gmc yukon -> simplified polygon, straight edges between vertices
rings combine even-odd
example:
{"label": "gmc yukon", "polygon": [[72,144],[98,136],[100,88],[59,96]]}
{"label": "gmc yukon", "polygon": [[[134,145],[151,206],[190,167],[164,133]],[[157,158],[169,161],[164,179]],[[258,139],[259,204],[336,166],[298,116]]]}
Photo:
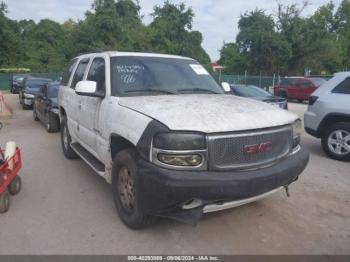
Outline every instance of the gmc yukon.
{"label": "gmc yukon", "polygon": [[63,75],[58,99],[63,153],[69,159],[80,157],[98,174],[111,184],[115,205],[121,220],[130,228],[142,228],[155,221],[157,217],[171,218],[184,222],[194,224],[199,220],[202,214],[234,207],[260,199],[287,187],[297,179],[308,163],[309,153],[300,145],[301,121],[296,115],[265,103],[244,98],[226,95],[224,91],[226,85],[220,86],[198,62],[190,58],[159,54],[116,52],[112,51],[80,55],[72,60]]}

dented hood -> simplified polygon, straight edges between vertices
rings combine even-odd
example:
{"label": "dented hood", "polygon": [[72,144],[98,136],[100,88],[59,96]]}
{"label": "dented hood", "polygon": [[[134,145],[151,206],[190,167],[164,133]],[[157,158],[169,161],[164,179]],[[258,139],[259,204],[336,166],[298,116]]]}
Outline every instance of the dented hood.
{"label": "dented hood", "polygon": [[172,130],[191,131],[195,131],[207,133],[211,133],[237,131],[265,128],[284,125],[292,123],[298,118],[296,115],[268,104],[245,98],[228,95],[194,94],[189,95],[170,95],[150,96],[128,97],[121,97],[118,104],[125,107],[143,114],[162,123]]}

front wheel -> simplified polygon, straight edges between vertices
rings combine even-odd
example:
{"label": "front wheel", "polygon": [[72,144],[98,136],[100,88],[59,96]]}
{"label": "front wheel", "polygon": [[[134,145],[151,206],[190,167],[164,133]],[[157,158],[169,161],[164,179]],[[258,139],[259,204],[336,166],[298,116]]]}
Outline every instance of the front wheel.
{"label": "front wheel", "polygon": [[10,194],[12,195],[16,195],[20,192],[22,184],[21,179],[19,176],[15,176],[11,183],[10,184],[8,189]]}
{"label": "front wheel", "polygon": [[341,122],[332,125],[325,131],[322,137],[322,145],[324,150],[331,158],[342,161],[350,161],[350,123]]}
{"label": "front wheel", "polygon": [[9,210],[10,202],[10,196],[8,191],[7,189],[1,194],[0,195],[0,213],[4,213],[8,211]]}
{"label": "front wheel", "polygon": [[66,117],[64,117],[61,122],[61,143],[63,152],[66,158],[70,159],[74,159],[78,158],[78,156],[74,151],[71,146],[72,139],[71,138],[69,131]]}
{"label": "front wheel", "polygon": [[35,105],[33,105],[33,117],[34,121],[39,121],[39,120],[36,109]]}
{"label": "front wheel", "polygon": [[124,224],[133,229],[140,229],[149,226],[155,222],[156,218],[145,213],[142,203],[141,188],[138,175],[136,162],[137,158],[137,152],[133,149],[127,149],[118,153],[114,159],[112,171],[112,189],[115,205],[119,215]]}

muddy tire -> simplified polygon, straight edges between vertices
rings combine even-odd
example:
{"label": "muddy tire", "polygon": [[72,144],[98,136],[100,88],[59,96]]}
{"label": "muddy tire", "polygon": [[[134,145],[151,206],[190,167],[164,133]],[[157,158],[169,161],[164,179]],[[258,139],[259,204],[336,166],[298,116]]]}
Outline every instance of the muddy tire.
{"label": "muddy tire", "polygon": [[119,216],[125,225],[133,229],[140,229],[148,227],[156,222],[156,218],[145,213],[143,207],[141,194],[142,190],[139,180],[137,167],[136,163],[137,159],[137,154],[135,149],[127,149],[118,153],[114,158],[112,172],[112,189],[114,201]]}

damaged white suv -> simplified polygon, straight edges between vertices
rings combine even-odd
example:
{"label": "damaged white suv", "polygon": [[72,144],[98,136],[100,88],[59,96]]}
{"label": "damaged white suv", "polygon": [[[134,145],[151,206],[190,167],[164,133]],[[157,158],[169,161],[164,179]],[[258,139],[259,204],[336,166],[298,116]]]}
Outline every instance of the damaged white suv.
{"label": "damaged white suv", "polygon": [[131,228],[141,228],[147,226],[158,217],[166,217],[189,223],[196,223],[204,213],[230,208],[257,200],[289,185],[296,180],[308,163],[309,155],[300,145],[301,123],[297,116],[286,111],[264,103],[224,94],[223,90],[198,62],[190,58],[167,55],[139,53],[115,52],[101,52],[82,55],[73,59],[63,75],[59,95],[62,146],[65,156],[70,159],[80,157],[111,184],[116,208],[123,222]]}

